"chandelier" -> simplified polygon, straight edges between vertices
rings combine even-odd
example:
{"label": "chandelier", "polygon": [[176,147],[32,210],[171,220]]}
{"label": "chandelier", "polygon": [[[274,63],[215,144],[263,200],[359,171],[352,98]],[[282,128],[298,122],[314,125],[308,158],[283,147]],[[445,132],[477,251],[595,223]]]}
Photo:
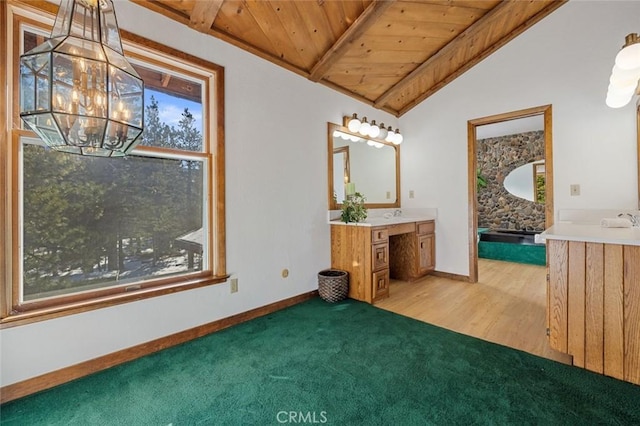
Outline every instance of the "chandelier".
{"label": "chandelier", "polygon": [[23,121],[50,147],[58,151],[92,156],[111,157],[124,156],[134,148],[143,130],[144,88],[143,81],[124,56],[112,0],[62,0],[50,38],[20,57],[20,115]]}

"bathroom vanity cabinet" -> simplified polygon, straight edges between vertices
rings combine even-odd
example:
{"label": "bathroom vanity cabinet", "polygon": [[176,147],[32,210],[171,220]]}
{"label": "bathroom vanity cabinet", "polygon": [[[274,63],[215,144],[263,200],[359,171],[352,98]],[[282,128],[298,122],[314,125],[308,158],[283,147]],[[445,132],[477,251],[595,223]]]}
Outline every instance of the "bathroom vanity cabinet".
{"label": "bathroom vanity cabinet", "polygon": [[433,220],[409,221],[405,219],[400,223],[385,223],[357,224],[331,223],[331,267],[349,272],[349,297],[354,299],[371,303],[389,296],[389,282],[391,278],[409,281],[422,277],[435,269],[435,225]]}
{"label": "bathroom vanity cabinet", "polygon": [[550,345],[553,349],[572,355],[575,366],[640,385],[640,228],[614,229],[566,224],[554,226],[545,232],[548,257],[547,325]]}

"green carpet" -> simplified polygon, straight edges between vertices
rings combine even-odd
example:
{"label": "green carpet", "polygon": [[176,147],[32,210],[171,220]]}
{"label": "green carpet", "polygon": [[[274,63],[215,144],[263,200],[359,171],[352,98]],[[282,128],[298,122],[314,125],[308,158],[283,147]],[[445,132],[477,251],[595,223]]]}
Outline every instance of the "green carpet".
{"label": "green carpet", "polygon": [[284,310],[2,406],[2,425],[258,425],[304,423],[347,425],[552,424],[640,424],[640,387],[445,330],[350,300],[334,305],[315,299]]}

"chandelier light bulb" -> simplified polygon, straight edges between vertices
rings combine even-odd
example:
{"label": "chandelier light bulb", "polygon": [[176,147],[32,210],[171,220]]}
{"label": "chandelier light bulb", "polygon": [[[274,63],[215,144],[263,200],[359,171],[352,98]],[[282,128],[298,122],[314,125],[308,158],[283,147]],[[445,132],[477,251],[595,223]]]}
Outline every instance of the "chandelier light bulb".
{"label": "chandelier light bulb", "polygon": [[359,133],[364,136],[368,136],[371,125],[367,122],[367,118],[365,117],[363,117],[358,133]]}
{"label": "chandelier light bulb", "polygon": [[350,131],[354,133],[358,132],[360,130],[361,122],[357,117],[357,113],[354,113],[349,121],[347,126],[349,130]]}
{"label": "chandelier light bulb", "polygon": [[618,53],[615,59],[615,65],[624,70],[636,68],[640,68],[640,38],[637,34],[633,33],[626,36],[625,40],[625,44],[621,50]]}

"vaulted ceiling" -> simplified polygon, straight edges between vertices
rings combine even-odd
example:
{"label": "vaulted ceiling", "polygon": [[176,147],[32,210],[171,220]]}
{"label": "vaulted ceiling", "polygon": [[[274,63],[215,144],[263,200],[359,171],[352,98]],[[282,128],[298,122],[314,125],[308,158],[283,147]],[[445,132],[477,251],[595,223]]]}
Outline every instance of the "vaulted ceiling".
{"label": "vaulted ceiling", "polygon": [[512,39],[561,6],[566,0],[527,0],[509,1],[487,0],[409,0],[405,1],[365,0],[132,0],[137,4],[257,55],[289,70],[398,116],[402,115]]}

